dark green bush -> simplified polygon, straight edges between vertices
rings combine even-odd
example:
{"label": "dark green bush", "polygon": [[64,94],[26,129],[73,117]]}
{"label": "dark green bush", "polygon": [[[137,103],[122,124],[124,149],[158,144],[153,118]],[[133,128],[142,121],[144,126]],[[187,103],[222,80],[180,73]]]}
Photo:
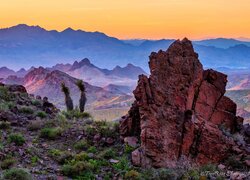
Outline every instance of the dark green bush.
{"label": "dark green bush", "polygon": [[246,168],[243,161],[242,161],[238,159],[237,158],[236,156],[232,156],[230,157],[225,161],[225,165],[229,166],[235,170],[242,170]]}
{"label": "dark green bush", "polygon": [[140,173],[134,170],[131,170],[127,172],[126,173],[124,177],[124,179],[129,180],[137,180],[141,179],[141,177]]}
{"label": "dark green bush", "polygon": [[85,161],[80,161],[76,162],[77,163],[71,165],[71,164],[64,165],[62,169],[62,172],[64,175],[73,177],[80,176],[84,175],[84,174],[92,172],[94,170],[94,166],[89,163]]}
{"label": "dark green bush", "polygon": [[13,169],[7,170],[3,173],[3,179],[6,180],[32,180],[32,177],[30,173],[23,169],[11,168]]}
{"label": "dark green bush", "polygon": [[31,101],[32,105],[37,106],[41,106],[43,104],[38,100],[33,100]]}
{"label": "dark green bush", "polygon": [[114,149],[110,148],[106,149],[98,153],[97,157],[100,159],[108,159],[116,157],[116,151]]}
{"label": "dark green bush", "polygon": [[20,113],[27,114],[33,114],[34,112],[35,111],[31,108],[27,106],[24,106],[20,108],[19,111]]}
{"label": "dark green bush", "polygon": [[6,101],[9,101],[11,98],[10,94],[7,88],[6,87],[2,87],[1,85],[0,90],[0,99],[2,99]]}
{"label": "dark green bush", "polygon": [[47,115],[44,111],[40,111],[38,112],[37,112],[36,116],[41,118],[42,119],[46,118],[47,116]]}
{"label": "dark green bush", "polygon": [[14,158],[10,157],[11,158],[4,159],[0,164],[1,164],[1,168],[4,169],[9,169],[16,161]]}
{"label": "dark green bush", "polygon": [[88,149],[90,145],[88,144],[87,140],[82,140],[78,142],[77,142],[74,146],[75,149],[80,150],[87,150]]}
{"label": "dark green bush", "polygon": [[71,111],[63,111],[62,114],[66,116],[65,117],[68,119],[70,119],[77,118],[75,119],[86,118],[90,118],[92,117],[89,113],[85,112],[80,112],[80,111],[79,109],[75,109]]}
{"label": "dark green bush", "polygon": [[62,131],[62,129],[60,128],[43,128],[40,133],[40,137],[53,140],[57,138],[57,137],[61,135]]}
{"label": "dark green bush", "polygon": [[0,129],[9,129],[10,127],[10,123],[9,122],[1,121],[0,122]]}
{"label": "dark green bush", "polygon": [[8,142],[10,143],[14,143],[19,146],[21,146],[25,143],[25,139],[24,139],[23,135],[22,135],[18,133],[13,133],[15,134],[10,134],[8,138]]}

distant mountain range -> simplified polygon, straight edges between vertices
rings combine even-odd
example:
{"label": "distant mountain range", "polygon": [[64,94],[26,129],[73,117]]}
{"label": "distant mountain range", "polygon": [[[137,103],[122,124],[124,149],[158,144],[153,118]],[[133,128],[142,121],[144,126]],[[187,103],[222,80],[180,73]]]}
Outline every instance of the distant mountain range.
{"label": "distant mountain range", "polygon": [[64,96],[61,90],[60,84],[63,82],[70,88],[71,94],[75,105],[77,105],[80,94],[75,84],[78,79],[84,80],[86,88],[87,100],[88,98],[87,105],[88,109],[93,110],[116,108],[125,108],[130,106],[133,99],[132,92],[138,79],[139,74],[148,74],[140,68],[131,64],[124,67],[117,66],[111,70],[100,68],[91,63],[89,59],[86,58],[80,61],[76,61],[72,64],[57,64],[51,67],[46,68],[42,67],[37,68],[33,67],[28,70],[22,69],[16,72],[6,67],[0,68],[0,72],[2,79],[1,81],[7,84],[20,84],[25,86],[29,93],[36,95],[46,96],[60,108],[64,108]]}
{"label": "distant mountain range", "polygon": [[[70,28],[60,32],[54,30],[48,31],[38,26],[30,26],[23,24],[0,30],[0,67],[5,66],[17,69],[22,67],[27,68],[34,66],[51,66],[59,62],[66,64],[69,63],[73,63],[73,59],[80,59],[84,57],[91,59],[94,64],[101,68],[111,69],[117,65],[121,66],[125,66],[129,63],[139,66],[148,71],[148,57],[152,51],[157,51],[160,49],[166,50],[173,41],[173,39],[151,40],[121,40],[111,37],[99,32],[87,32],[80,30],[74,30]],[[225,67],[250,67],[250,42],[243,41],[232,39],[227,39],[220,38],[216,39],[211,39],[194,42],[194,47],[205,67],[210,67],[214,68],[222,66]]]}

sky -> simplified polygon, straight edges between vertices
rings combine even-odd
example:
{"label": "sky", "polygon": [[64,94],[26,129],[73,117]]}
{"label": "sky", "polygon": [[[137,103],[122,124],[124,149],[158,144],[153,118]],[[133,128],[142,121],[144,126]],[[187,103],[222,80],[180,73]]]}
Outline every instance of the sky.
{"label": "sky", "polygon": [[135,38],[150,39],[173,38],[180,38],[187,37],[191,39],[201,39],[215,37],[237,38],[242,37],[250,38],[250,0],[0,0],[0,28],[8,27],[19,24],[38,25],[49,30],[55,29],[61,31],[69,27],[76,29],[81,29],[87,31],[96,31],[103,32],[108,35],[123,39],[131,39]]}

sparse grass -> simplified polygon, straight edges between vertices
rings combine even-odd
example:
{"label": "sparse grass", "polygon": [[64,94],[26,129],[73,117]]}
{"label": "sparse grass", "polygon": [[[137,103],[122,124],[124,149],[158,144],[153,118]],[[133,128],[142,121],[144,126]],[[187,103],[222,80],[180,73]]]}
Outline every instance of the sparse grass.
{"label": "sparse grass", "polygon": [[34,166],[39,160],[38,156],[32,156],[31,158],[31,162]]}
{"label": "sparse grass", "polygon": [[10,101],[11,102],[7,102],[5,101],[6,102],[1,102],[0,105],[0,111],[5,111],[5,112],[9,110],[14,107],[14,103]]}
{"label": "sparse grass", "polygon": [[132,153],[136,148],[135,148],[131,146],[130,146],[126,143],[124,148],[124,152],[128,154]]}
{"label": "sparse grass", "polygon": [[228,158],[225,162],[226,165],[231,167],[232,168],[236,170],[244,170],[246,168],[243,162],[240,160],[235,156],[232,156]]}
{"label": "sparse grass", "polygon": [[4,169],[9,169],[16,161],[13,157],[9,157],[5,159],[0,163],[1,164],[1,168]]}
{"label": "sparse grass", "polygon": [[37,112],[36,116],[41,118],[42,119],[46,118],[47,116],[47,115],[44,111],[40,111],[38,112]]}
{"label": "sparse grass", "polygon": [[2,87],[1,85],[0,90],[0,99],[2,99],[6,101],[10,101],[11,97],[11,96],[7,88],[6,87]]}
{"label": "sparse grass", "polygon": [[9,122],[1,121],[0,122],[0,129],[1,129],[5,130],[10,128],[10,123]]}
{"label": "sparse grass", "polygon": [[41,129],[43,126],[43,121],[39,120],[33,120],[35,121],[31,121],[28,126],[28,129],[31,131],[35,131]]}
{"label": "sparse grass", "polygon": [[18,146],[22,146],[25,142],[24,136],[23,135],[18,133],[13,133],[15,134],[10,134],[8,138],[8,142],[10,143],[14,143]]}
{"label": "sparse grass", "polygon": [[98,153],[97,157],[100,159],[106,159],[115,158],[116,156],[116,150],[112,148],[108,148],[106,149],[105,149],[102,151]]}
{"label": "sparse grass", "polygon": [[113,164],[113,168],[118,171],[124,171],[122,172],[126,171],[125,172],[130,170],[130,165],[131,167],[130,161],[127,156],[123,155],[125,156],[123,156],[119,158],[119,162],[117,164]]}
{"label": "sparse grass", "polygon": [[90,145],[88,144],[87,140],[82,140],[78,142],[77,142],[74,146],[75,149],[80,150],[87,150],[88,149]]}
{"label": "sparse grass", "polygon": [[63,111],[62,114],[68,119],[72,119],[76,118],[77,119],[89,118],[93,117],[87,112],[80,112],[80,111],[79,109],[75,109],[71,111]]}
{"label": "sparse grass", "polygon": [[31,108],[27,106],[22,106],[19,110],[20,113],[27,114],[33,114],[34,112],[35,111]]}
{"label": "sparse grass", "polygon": [[62,169],[62,173],[67,176],[74,177],[80,176],[82,177],[86,176],[86,173],[89,174],[91,173],[92,175],[91,176],[91,180],[92,178],[94,167],[91,163],[84,161],[79,161],[73,164],[70,164],[64,165]]}
{"label": "sparse grass", "polygon": [[97,152],[97,148],[94,146],[92,146],[88,148],[87,152],[90,153],[96,153]]}
{"label": "sparse grass", "polygon": [[131,171],[126,172],[124,178],[124,179],[129,180],[140,180],[141,178],[141,177],[140,173],[134,170],[129,170]]}
{"label": "sparse grass", "polygon": [[33,106],[41,106],[42,105],[41,101],[37,100],[32,100],[31,103]]}
{"label": "sparse grass", "polygon": [[51,149],[49,152],[50,156],[59,163],[61,164],[65,164],[64,163],[71,160],[72,158],[73,160],[73,156],[70,152],[66,151],[62,151],[58,149]]}
{"label": "sparse grass", "polygon": [[60,136],[62,133],[62,129],[60,128],[46,128],[42,129],[40,133],[40,137],[48,139],[53,140]]}
{"label": "sparse grass", "polygon": [[7,170],[3,173],[2,179],[5,180],[32,180],[32,176],[31,175],[27,170],[15,168],[11,168],[13,169]]}

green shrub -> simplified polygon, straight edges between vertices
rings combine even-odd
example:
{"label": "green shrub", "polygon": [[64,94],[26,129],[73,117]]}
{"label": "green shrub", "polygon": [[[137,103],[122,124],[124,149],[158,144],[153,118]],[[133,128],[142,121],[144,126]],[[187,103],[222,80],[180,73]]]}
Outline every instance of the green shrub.
{"label": "green shrub", "polygon": [[123,157],[119,158],[119,162],[115,164],[113,164],[113,168],[119,171],[128,171],[130,168],[130,162],[126,156],[121,156]]}
{"label": "green shrub", "polygon": [[97,131],[92,125],[88,125],[84,127],[84,131],[86,134],[86,135],[90,136],[94,136],[97,132]]}
{"label": "green shrub", "polygon": [[3,179],[6,180],[32,180],[32,177],[30,173],[23,169],[11,168],[13,169],[7,170],[3,173]]}
{"label": "green shrub", "polygon": [[183,179],[187,179],[188,177],[188,179],[199,180],[200,178],[200,174],[198,169],[190,169],[190,170],[186,172],[183,176]]}
{"label": "green shrub", "polygon": [[40,111],[38,112],[37,112],[36,116],[41,118],[42,119],[46,118],[47,116],[47,115],[44,111]]}
{"label": "green shrub", "polygon": [[40,133],[40,137],[53,140],[55,139],[62,134],[62,129],[60,128],[43,128]]}
{"label": "green shrub", "polygon": [[3,150],[4,149],[4,145],[0,142],[0,150]]}
{"label": "green shrub", "polygon": [[21,146],[25,143],[25,139],[24,139],[23,135],[22,135],[18,133],[13,133],[15,134],[10,134],[8,138],[8,142],[10,143],[14,143],[19,146]]}
{"label": "green shrub", "polygon": [[212,164],[206,164],[208,165],[201,166],[199,170],[201,171],[199,172],[213,172],[218,171],[218,169],[216,165]]}
{"label": "green shrub", "polygon": [[62,171],[62,172],[64,175],[73,177],[80,176],[93,171],[94,170],[94,166],[91,164],[85,161],[80,161],[76,162],[76,163],[72,165],[68,164],[63,166]]}
{"label": "green shrub", "polygon": [[124,152],[129,154],[133,152],[136,148],[135,148],[131,146],[130,146],[126,143],[124,148]]}
{"label": "green shrub", "polygon": [[39,160],[40,159],[36,156],[32,156],[34,157],[31,157],[31,162],[32,164],[36,164]]}
{"label": "green shrub", "polygon": [[16,161],[14,158],[10,157],[11,158],[4,159],[1,163],[1,168],[4,169],[9,169]]}
{"label": "green shrub", "polygon": [[14,107],[14,103],[12,102],[3,102],[1,103],[0,104],[0,111],[8,111],[8,110],[13,108]]}
{"label": "green shrub", "polygon": [[0,111],[1,111],[5,112],[9,110],[9,108],[7,104],[8,103],[0,103]]}
{"label": "green shrub", "polygon": [[1,121],[0,122],[0,129],[9,129],[10,127],[10,123],[9,122]]}
{"label": "green shrub", "polygon": [[87,140],[82,140],[78,142],[74,145],[74,147],[75,149],[80,150],[84,150],[88,149],[90,145],[88,144]]}
{"label": "green shrub", "polygon": [[91,159],[90,158],[87,153],[83,152],[80,153],[75,155],[75,160],[78,161],[83,161]]}
{"label": "green shrub", "polygon": [[117,123],[110,122],[104,121],[96,121],[95,124],[96,128],[99,134],[100,132],[101,136],[108,137],[114,137],[114,138],[118,136],[119,130],[119,126],[118,128]]}
{"label": "green shrub", "polygon": [[140,173],[134,170],[131,170],[127,172],[126,173],[124,177],[126,180],[137,180],[141,179],[141,177]]}
{"label": "green shrub", "polygon": [[65,129],[70,128],[71,124],[70,123],[62,113],[61,113],[59,114],[58,114],[54,120],[54,122],[56,122],[61,128]]}
{"label": "green shrub", "polygon": [[92,117],[89,113],[85,112],[80,112],[80,111],[79,109],[75,109],[71,111],[63,111],[62,114],[66,116],[65,117],[68,119],[70,119],[77,118],[75,119],[86,118],[90,118]]}
{"label": "green shrub", "polygon": [[27,114],[33,114],[34,112],[35,111],[31,108],[27,106],[24,106],[20,108],[19,111],[20,113]]}
{"label": "green shrub", "polygon": [[241,170],[245,169],[245,166],[242,160],[241,162],[239,159],[238,160],[236,156],[232,156],[230,157],[225,161],[225,165],[229,166],[235,170]]}
{"label": "green shrub", "polygon": [[90,153],[96,153],[97,151],[97,150],[95,146],[92,146],[88,148],[87,152]]}
{"label": "green shrub", "polygon": [[11,99],[10,94],[7,88],[6,87],[2,87],[1,85],[0,90],[0,99],[2,99],[6,101],[9,101]]}
{"label": "green shrub", "polygon": [[38,100],[32,100],[31,103],[32,105],[37,106],[41,106],[42,105],[40,101]]}
{"label": "green shrub", "polygon": [[28,126],[28,128],[30,131],[34,131],[39,130],[43,127],[43,121],[39,120],[33,120],[35,121],[31,121]]}
{"label": "green shrub", "polygon": [[107,149],[106,149],[102,151],[99,153],[98,154],[98,158],[100,159],[104,159],[102,158],[107,159],[114,158],[116,155],[116,151],[114,149],[110,148],[109,148]]}
{"label": "green shrub", "polygon": [[58,163],[63,164],[68,161],[70,161],[73,157],[73,156],[70,152],[66,151],[62,151],[57,149],[51,149],[49,152],[50,156],[58,162]]}

